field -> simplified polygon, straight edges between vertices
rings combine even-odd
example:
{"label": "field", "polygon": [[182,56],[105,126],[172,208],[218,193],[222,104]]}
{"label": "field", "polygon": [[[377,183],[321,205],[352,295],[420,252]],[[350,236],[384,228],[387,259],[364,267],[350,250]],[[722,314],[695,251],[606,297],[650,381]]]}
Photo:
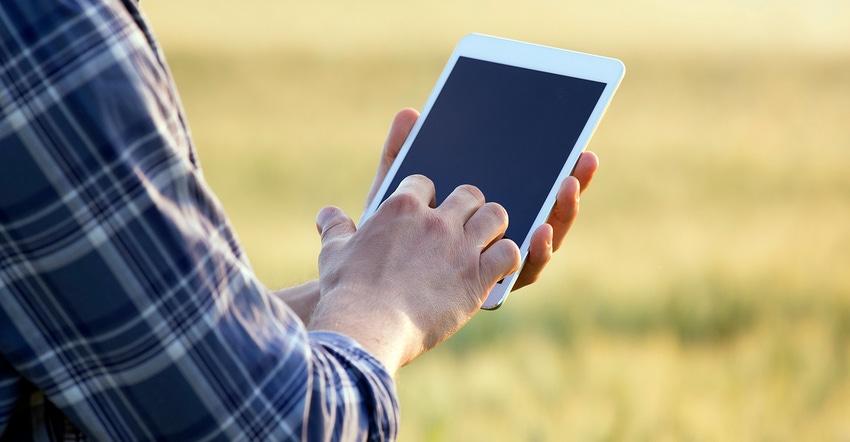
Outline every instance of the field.
{"label": "field", "polygon": [[627,65],[627,76],[589,147],[601,157],[601,169],[583,199],[580,219],[539,283],[513,294],[501,311],[479,313],[459,334],[401,371],[398,380],[402,406],[401,441],[528,440],[663,440],[846,441],[850,439],[850,76],[850,5],[836,0],[720,2],[607,0],[578,6],[543,0],[525,2],[437,1],[414,3],[384,0],[299,2],[251,0],[239,2],[141,2],[160,38],[180,90],[208,181],[224,203],[259,275],[269,287],[281,287],[315,278],[319,241],[313,222],[319,208],[332,203],[359,217],[387,128],[397,109],[422,105],[455,42],[467,32],[481,32],[620,58]]}

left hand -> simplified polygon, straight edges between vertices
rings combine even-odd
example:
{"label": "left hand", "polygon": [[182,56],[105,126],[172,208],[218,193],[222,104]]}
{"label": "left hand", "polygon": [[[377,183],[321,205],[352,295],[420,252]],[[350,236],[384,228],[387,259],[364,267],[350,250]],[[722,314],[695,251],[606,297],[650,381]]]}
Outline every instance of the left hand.
{"label": "left hand", "polygon": [[[580,195],[586,190],[598,168],[599,162],[598,158],[593,152],[585,151],[580,156],[571,176],[564,180],[561,184],[552,213],[546,223],[539,227],[532,236],[527,259],[513,288],[515,290],[536,282],[551,259],[553,253],[559,249],[578,214]],[[365,206],[368,207],[398,154],[401,147],[419,116],[418,110],[407,108],[402,110],[395,116],[383,147],[375,179],[368,193]]]}

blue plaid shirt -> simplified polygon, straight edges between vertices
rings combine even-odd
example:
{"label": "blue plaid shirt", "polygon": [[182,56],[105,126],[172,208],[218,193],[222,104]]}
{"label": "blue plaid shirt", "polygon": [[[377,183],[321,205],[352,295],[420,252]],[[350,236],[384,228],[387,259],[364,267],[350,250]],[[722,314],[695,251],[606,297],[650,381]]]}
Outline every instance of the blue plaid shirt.
{"label": "blue plaid shirt", "polygon": [[397,433],[398,407],[393,381],[383,367],[351,339],[334,333],[308,333],[296,315],[257,280],[220,205],[204,181],[168,69],[147,24],[132,0],[1,0],[0,5],[0,429],[0,440],[62,439],[81,429],[77,437],[103,440],[261,440],[393,439]]}

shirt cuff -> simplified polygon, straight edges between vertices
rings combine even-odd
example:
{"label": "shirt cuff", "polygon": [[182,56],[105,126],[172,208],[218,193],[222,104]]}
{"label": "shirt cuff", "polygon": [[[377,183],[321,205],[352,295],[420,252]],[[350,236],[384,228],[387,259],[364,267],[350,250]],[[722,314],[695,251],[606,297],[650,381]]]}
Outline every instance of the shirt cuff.
{"label": "shirt cuff", "polygon": [[396,390],[395,381],[382,363],[353,339],[345,335],[328,331],[310,331],[308,335],[312,347],[320,347],[337,361],[348,373],[349,379],[354,382],[360,392],[361,403],[365,405],[372,417],[368,418],[371,436],[368,440],[393,440],[397,437],[400,414],[398,398]]}

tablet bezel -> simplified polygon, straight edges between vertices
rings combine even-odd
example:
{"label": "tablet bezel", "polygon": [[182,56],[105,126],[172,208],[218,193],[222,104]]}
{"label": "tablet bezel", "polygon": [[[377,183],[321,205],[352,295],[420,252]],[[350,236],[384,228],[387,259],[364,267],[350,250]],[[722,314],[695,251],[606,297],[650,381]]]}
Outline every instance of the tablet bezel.
{"label": "tablet bezel", "polygon": [[[584,150],[604,113],[625,72],[624,64],[616,59],[479,34],[471,34],[464,37],[456,46],[422,109],[420,116],[410,132],[375,196],[361,218],[360,225],[377,210],[406,155],[459,58],[464,57],[604,83],[605,87],[590,116],[556,180],[552,183],[552,187],[534,222],[519,246],[523,265],[527,257],[531,237],[534,231],[547,221],[555,202],[560,183],[570,175],[580,154]],[[495,285],[481,308],[491,310],[500,307],[505,301],[519,274],[519,270]]]}

